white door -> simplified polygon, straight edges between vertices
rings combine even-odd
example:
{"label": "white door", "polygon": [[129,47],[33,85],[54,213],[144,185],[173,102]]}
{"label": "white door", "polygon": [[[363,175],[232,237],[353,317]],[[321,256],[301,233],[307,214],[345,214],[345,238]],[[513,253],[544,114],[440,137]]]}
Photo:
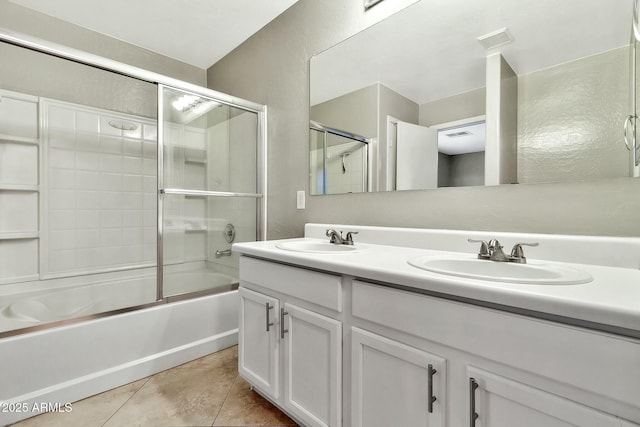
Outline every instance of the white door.
{"label": "white door", "polygon": [[397,125],[396,158],[396,190],[427,189],[438,188],[438,157],[437,130],[409,123],[398,121]]}
{"label": "white door", "polygon": [[342,423],[342,326],[341,322],[289,304],[284,304],[284,325],[287,331],[284,335],[284,406],[308,427],[317,427],[324,426],[339,427]]}
{"label": "white door", "polygon": [[442,358],[358,328],[352,328],[352,427],[374,427],[403,426],[422,427],[445,426],[446,398],[446,361]]}
{"label": "white door", "polygon": [[591,427],[606,427],[621,426],[621,419],[559,396],[474,367],[467,367],[467,376],[469,391],[468,413],[476,412],[477,416],[473,425],[477,427],[568,427],[572,426]]}
{"label": "white door", "polygon": [[238,368],[240,375],[255,387],[276,400],[279,396],[279,330],[280,326],[278,316],[280,305],[277,299],[240,287],[239,291],[240,301],[240,308],[238,354]]}

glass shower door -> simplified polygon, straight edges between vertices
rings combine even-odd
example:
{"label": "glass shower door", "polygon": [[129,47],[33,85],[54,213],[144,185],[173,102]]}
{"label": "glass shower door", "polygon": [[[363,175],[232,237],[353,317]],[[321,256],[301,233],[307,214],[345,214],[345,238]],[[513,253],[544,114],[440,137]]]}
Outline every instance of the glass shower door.
{"label": "glass shower door", "polygon": [[261,196],[258,189],[258,114],[202,96],[161,86],[162,146],[161,178],[159,182],[159,236],[161,243],[159,253],[159,268],[162,274],[159,297],[169,297],[197,292],[226,291],[238,286],[238,258],[230,251],[232,242],[257,240],[257,224]]}

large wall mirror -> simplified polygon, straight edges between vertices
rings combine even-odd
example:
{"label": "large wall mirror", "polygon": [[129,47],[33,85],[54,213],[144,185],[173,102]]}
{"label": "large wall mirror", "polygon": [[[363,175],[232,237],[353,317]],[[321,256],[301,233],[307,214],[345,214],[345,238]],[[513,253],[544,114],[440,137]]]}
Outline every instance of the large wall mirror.
{"label": "large wall mirror", "polygon": [[[629,176],[630,155],[623,142],[622,125],[630,112],[632,11],[633,0],[520,0],[422,0],[310,59],[310,172],[311,194],[432,188],[488,184],[487,177],[498,166],[488,160],[490,137],[511,128],[513,133],[512,179],[500,183],[543,183]],[[489,57],[501,56],[496,69],[507,68],[512,75],[511,102],[504,102],[504,94],[492,90]],[[504,111],[500,123],[488,109],[493,101]]]}

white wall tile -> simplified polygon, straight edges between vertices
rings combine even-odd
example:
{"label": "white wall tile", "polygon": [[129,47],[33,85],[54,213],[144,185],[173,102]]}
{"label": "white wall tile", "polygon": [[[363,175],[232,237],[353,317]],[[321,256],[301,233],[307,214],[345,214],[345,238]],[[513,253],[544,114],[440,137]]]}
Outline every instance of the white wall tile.
{"label": "white wall tile", "polygon": [[122,228],[106,228],[101,230],[100,231],[100,246],[112,247],[117,246],[122,246]]}
{"label": "white wall tile", "polygon": [[123,147],[122,152],[124,155],[131,156],[138,158],[142,157],[141,156],[142,150],[142,143],[140,140],[128,139],[123,139]]}
{"label": "white wall tile", "polygon": [[38,197],[37,193],[4,191],[0,191],[0,232],[38,232]]}
{"label": "white wall tile", "polygon": [[93,113],[78,111],[76,114],[76,130],[93,134],[98,134],[100,130],[100,118],[97,114]]}
{"label": "white wall tile", "polygon": [[64,107],[54,106],[49,108],[47,116],[47,121],[50,128],[64,129],[68,129],[75,130],[75,112]]}
{"label": "white wall tile", "polygon": [[100,157],[99,153],[78,151],[76,154],[76,168],[79,170],[97,171],[100,170]]}
{"label": "white wall tile", "polygon": [[106,172],[122,172],[122,156],[118,155],[110,154],[100,154],[100,170]]}
{"label": "white wall tile", "polygon": [[7,91],[0,91],[1,102],[0,103],[0,134],[34,139],[38,137],[37,118],[37,101],[31,97],[24,97],[18,94]]}
{"label": "white wall tile", "polygon": [[122,189],[126,192],[142,192],[142,176],[138,175],[122,175],[122,180],[123,184]]}
{"label": "white wall tile", "polygon": [[76,187],[76,178],[74,170],[70,169],[49,169],[49,182],[52,188],[74,190]]}
{"label": "white wall tile", "polygon": [[100,139],[99,135],[95,134],[90,134],[82,132],[77,132],[75,137],[76,145],[76,149],[82,151],[100,152]]}
{"label": "white wall tile", "polygon": [[49,223],[48,225],[50,230],[70,230],[75,229],[77,222],[76,218],[77,218],[75,210],[57,210],[51,212],[49,216]]}
{"label": "white wall tile", "polygon": [[140,175],[142,174],[142,161],[140,157],[124,156],[122,160],[122,169],[123,173],[127,174]]}
{"label": "white wall tile", "polygon": [[86,191],[77,191],[76,196],[76,208],[80,210],[86,209],[91,211],[97,207],[101,207],[102,198],[100,193],[96,191]]}
{"label": "white wall tile", "polygon": [[76,265],[76,250],[52,250],[50,249],[48,253],[48,259],[49,271],[54,273],[68,271],[75,269]]}
{"label": "white wall tile", "polygon": [[109,137],[105,136],[100,136],[100,151],[103,153],[122,154],[123,149],[123,145],[122,138]]}
{"label": "white wall tile", "polygon": [[76,167],[76,153],[73,151],[54,148],[50,148],[48,161],[49,167],[56,168],[65,168],[72,169]]}
{"label": "white wall tile", "polygon": [[94,248],[100,244],[100,235],[97,229],[78,229],[76,232],[76,248]]}
{"label": "white wall tile", "polygon": [[4,282],[8,282],[14,279],[36,275],[38,274],[38,242],[36,238],[32,240],[10,240],[0,241],[0,281]]}
{"label": "white wall tile", "polygon": [[103,191],[109,191],[118,192],[123,189],[123,181],[126,185],[126,180],[124,180],[122,174],[102,173],[100,175],[100,185],[99,189]]}
{"label": "white wall tile", "polygon": [[99,224],[97,221],[94,225],[97,227],[99,226],[102,228],[110,228],[121,227],[123,222],[122,219],[122,212],[118,210],[112,211],[103,211],[99,212],[100,217]]}
{"label": "white wall tile", "polygon": [[67,230],[57,231],[53,230],[49,232],[50,241],[49,244],[49,248],[52,250],[67,250],[76,248],[76,230]]}
{"label": "white wall tile", "polygon": [[100,173],[91,171],[75,171],[76,179],[76,188],[80,190],[94,190],[99,188],[100,182]]}
{"label": "white wall tile", "polygon": [[156,125],[144,124],[143,127],[143,136],[144,140],[151,141],[157,141],[157,127]]}
{"label": "white wall tile", "polygon": [[76,211],[76,226],[79,228],[88,228],[99,227],[101,219],[100,217],[101,213],[99,210],[80,210]]}

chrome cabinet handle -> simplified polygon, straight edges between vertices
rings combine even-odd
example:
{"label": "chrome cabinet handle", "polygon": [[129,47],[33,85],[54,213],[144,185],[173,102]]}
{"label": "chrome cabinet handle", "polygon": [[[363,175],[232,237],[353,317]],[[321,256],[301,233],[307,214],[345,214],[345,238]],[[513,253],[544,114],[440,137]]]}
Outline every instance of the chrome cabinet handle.
{"label": "chrome cabinet handle", "polygon": [[280,311],[280,327],[281,331],[280,336],[281,334],[281,339],[284,339],[284,334],[288,332],[288,329],[285,329],[284,326],[284,316],[290,314],[283,309],[285,308],[281,308]]}
{"label": "chrome cabinet handle", "polygon": [[479,416],[477,412],[476,413],[475,391],[479,386],[474,378],[470,378],[469,382],[470,402],[470,407],[469,405],[470,410],[469,414],[470,422],[470,427],[475,427],[475,421]]}
{"label": "chrome cabinet handle", "polygon": [[433,375],[437,373],[437,370],[433,368],[433,364],[429,364],[428,367],[428,412],[431,413],[433,412],[433,404],[437,399],[433,394]]}
{"label": "chrome cabinet handle", "polygon": [[266,331],[268,332],[270,331],[270,327],[274,325],[274,323],[272,322],[270,322],[270,316],[269,311],[274,308],[274,306],[269,304],[269,302],[266,302],[265,304],[266,318]]}

